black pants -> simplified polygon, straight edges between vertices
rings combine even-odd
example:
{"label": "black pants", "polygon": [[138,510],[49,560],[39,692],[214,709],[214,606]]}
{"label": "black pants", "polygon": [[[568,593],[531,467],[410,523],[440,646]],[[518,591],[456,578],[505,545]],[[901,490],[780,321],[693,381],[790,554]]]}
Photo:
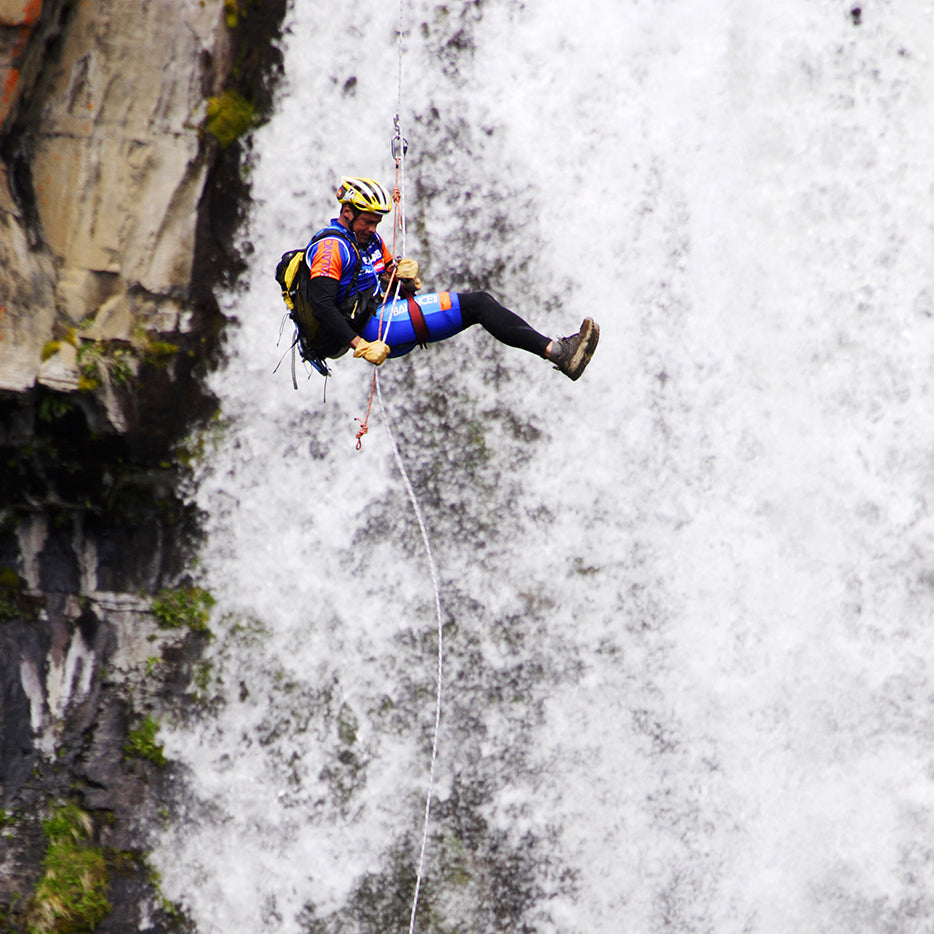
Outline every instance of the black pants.
{"label": "black pants", "polygon": [[473,292],[469,293],[458,293],[461,315],[465,328],[478,323],[496,339],[505,344],[519,348],[544,358],[546,348],[551,339],[542,335],[516,314],[503,306],[486,292]]}

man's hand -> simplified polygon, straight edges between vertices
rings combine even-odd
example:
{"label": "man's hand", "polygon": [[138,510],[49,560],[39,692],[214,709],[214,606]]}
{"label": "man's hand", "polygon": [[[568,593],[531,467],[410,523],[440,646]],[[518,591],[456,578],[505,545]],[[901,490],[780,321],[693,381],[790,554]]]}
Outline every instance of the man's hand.
{"label": "man's hand", "polygon": [[419,275],[419,266],[417,261],[411,258],[403,258],[398,261],[396,269],[396,274],[405,289],[413,293],[419,290],[422,284]]}
{"label": "man's hand", "polygon": [[369,342],[361,338],[354,348],[353,357],[362,357],[377,366],[381,365],[386,359],[389,354],[390,350],[389,346],[384,342],[380,340]]}

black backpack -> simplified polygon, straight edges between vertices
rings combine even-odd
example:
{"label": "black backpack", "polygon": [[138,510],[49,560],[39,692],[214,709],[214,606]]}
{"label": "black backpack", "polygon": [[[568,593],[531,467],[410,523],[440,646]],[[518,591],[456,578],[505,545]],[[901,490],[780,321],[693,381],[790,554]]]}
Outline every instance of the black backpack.
{"label": "black backpack", "polygon": [[[281,288],[283,300],[288,310],[288,316],[296,326],[292,346],[292,385],[297,388],[295,369],[295,355],[297,350],[301,357],[325,377],[329,375],[330,371],[325,361],[326,356],[336,355],[341,348],[328,346],[328,341],[322,343],[316,340],[320,324],[314,314],[310,294],[311,284],[310,269],[305,257],[305,249],[293,249],[283,253],[276,268],[275,277]],[[351,239],[344,238],[352,246],[357,260],[347,296],[337,307],[350,320],[361,310],[361,297],[356,292],[358,279],[364,265],[358,248]],[[339,235],[331,228],[325,228],[313,237],[309,246],[326,237]]]}
{"label": "black backpack", "polygon": [[[305,250],[295,249],[283,253],[277,266],[275,277],[281,288],[283,300],[293,321],[306,342],[313,342],[320,325],[313,313],[310,295],[310,269],[305,258]],[[347,296],[338,306],[342,313],[350,319],[358,309],[357,284],[363,265],[359,250],[352,240],[344,238],[352,246],[356,257],[356,267],[353,274]],[[329,236],[336,236],[332,228],[326,228],[313,236],[309,246]]]}
{"label": "black backpack", "polygon": [[283,300],[289,311],[289,316],[295,323],[301,334],[309,340],[313,338],[318,328],[318,322],[313,313],[310,298],[310,270],[305,258],[305,252],[302,248],[284,252],[277,266],[275,277],[281,288]]}

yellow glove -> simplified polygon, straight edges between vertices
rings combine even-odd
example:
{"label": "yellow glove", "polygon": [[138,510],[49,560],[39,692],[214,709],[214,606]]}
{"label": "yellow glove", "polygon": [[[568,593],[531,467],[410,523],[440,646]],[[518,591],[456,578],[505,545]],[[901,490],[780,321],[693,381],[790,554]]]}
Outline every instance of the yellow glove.
{"label": "yellow glove", "polygon": [[354,350],[354,357],[363,357],[368,361],[377,366],[381,365],[386,359],[389,354],[390,350],[389,346],[384,342],[380,340],[369,342],[361,338],[361,341]]}
{"label": "yellow glove", "polygon": [[419,277],[419,266],[417,261],[411,258],[403,258],[398,261],[396,269],[396,274],[402,284],[416,291],[421,288],[422,283]]}

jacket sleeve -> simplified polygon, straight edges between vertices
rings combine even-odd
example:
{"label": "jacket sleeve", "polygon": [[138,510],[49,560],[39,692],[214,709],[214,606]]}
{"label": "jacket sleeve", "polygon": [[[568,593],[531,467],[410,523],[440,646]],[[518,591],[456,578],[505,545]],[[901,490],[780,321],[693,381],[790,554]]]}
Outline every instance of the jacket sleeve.
{"label": "jacket sleeve", "polygon": [[311,279],[309,289],[309,298],[313,313],[319,324],[325,337],[346,346],[357,336],[346,319],[338,309],[336,301],[338,281],[330,277],[318,276]]}

